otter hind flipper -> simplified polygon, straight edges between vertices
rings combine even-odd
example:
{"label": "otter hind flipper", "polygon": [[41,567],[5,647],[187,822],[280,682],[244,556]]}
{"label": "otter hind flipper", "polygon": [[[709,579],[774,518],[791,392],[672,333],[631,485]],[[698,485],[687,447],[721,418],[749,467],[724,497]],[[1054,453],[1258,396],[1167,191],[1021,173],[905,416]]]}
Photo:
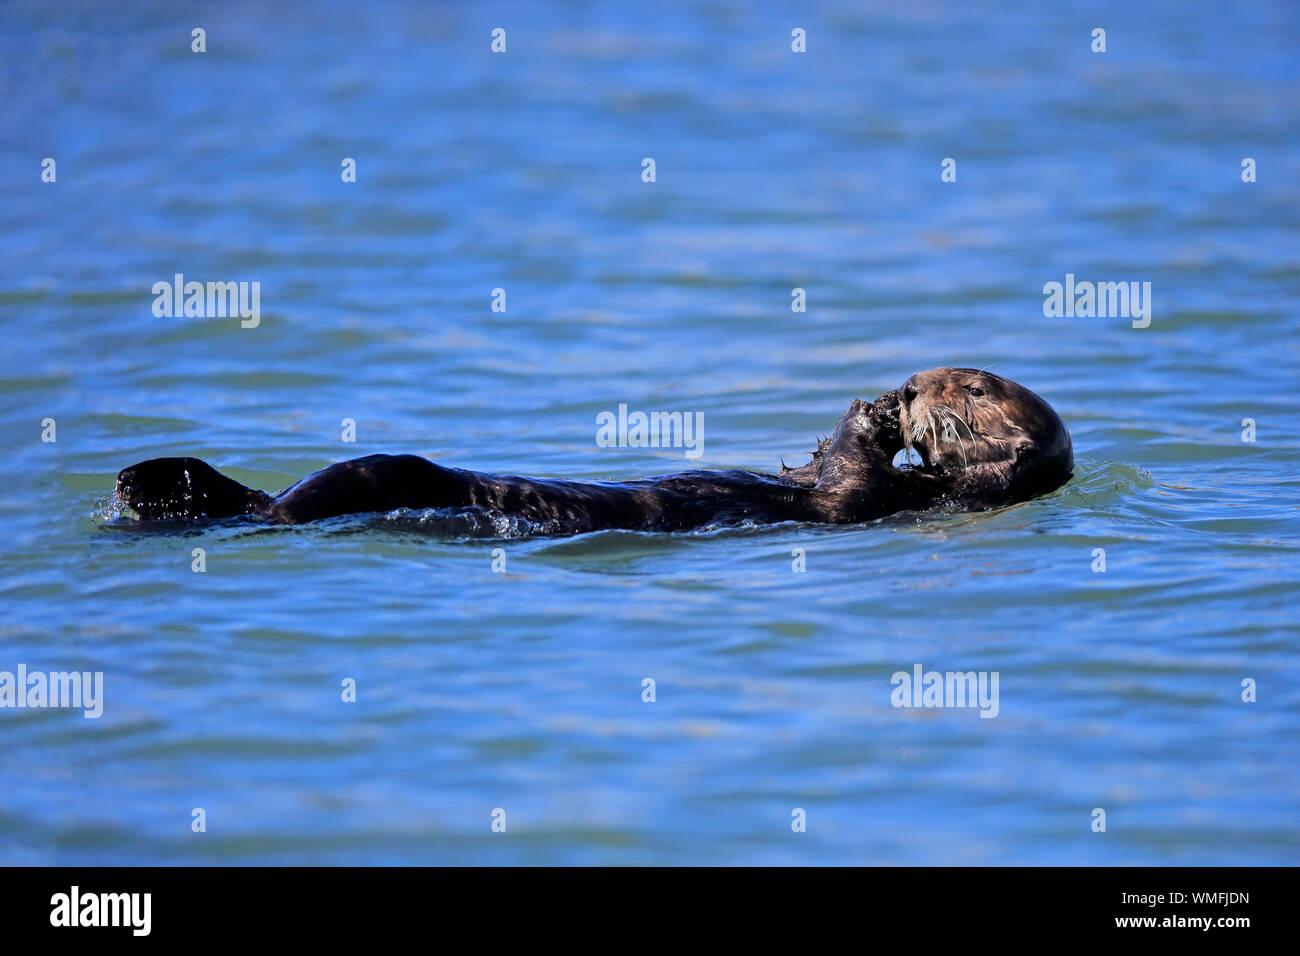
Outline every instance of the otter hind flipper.
{"label": "otter hind flipper", "polygon": [[818,447],[810,453],[811,457],[809,463],[803,466],[792,468],[786,465],[782,458],[780,477],[786,481],[804,487],[814,487],[820,479],[826,452],[832,441],[829,437],[820,437],[818,441]]}

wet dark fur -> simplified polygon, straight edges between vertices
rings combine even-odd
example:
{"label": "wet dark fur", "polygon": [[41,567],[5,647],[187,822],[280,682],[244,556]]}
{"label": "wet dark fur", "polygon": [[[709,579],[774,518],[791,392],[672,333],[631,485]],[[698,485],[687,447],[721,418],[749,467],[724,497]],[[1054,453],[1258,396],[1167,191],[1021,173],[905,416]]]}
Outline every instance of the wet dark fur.
{"label": "wet dark fur", "polygon": [[[154,458],[120,472],[116,495],[143,519],[259,516],[275,522],[295,524],[339,515],[409,508],[475,507],[528,520],[546,533],[571,533],[612,528],[671,531],[747,521],[758,523],[787,521],[854,523],[905,510],[920,510],[950,503],[973,510],[1048,492],[1069,478],[1071,463],[1068,432],[1046,403],[1015,383],[969,369],[938,369],[911,377],[902,392],[889,392],[870,404],[856,399],[807,465],[771,475],[742,471],[694,471],[624,482],[594,482],[492,475],[441,466],[414,455],[373,455],[331,465],[274,496],[242,486],[197,458]],[[907,442],[924,458],[921,467],[898,469],[891,462],[905,444],[901,426],[933,415],[926,396],[950,409],[950,377],[980,376],[1009,411],[992,423],[1001,431],[993,435],[973,413],[961,434],[963,461],[936,436]]]}

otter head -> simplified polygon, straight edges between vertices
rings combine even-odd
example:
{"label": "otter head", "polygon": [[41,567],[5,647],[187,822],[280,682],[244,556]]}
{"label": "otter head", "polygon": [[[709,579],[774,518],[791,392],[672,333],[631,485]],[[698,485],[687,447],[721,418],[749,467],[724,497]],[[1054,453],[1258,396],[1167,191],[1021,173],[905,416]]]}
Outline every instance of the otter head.
{"label": "otter head", "polygon": [[170,518],[228,517],[250,513],[258,509],[268,497],[264,493],[250,489],[219,473],[204,461],[190,457],[151,459],[120,471],[117,479],[116,496],[143,519],[150,520]]}
{"label": "otter head", "polygon": [[899,391],[899,418],[902,440],[909,453],[915,448],[927,468],[953,477],[964,490],[1018,501],[1053,490],[1070,479],[1073,465],[1071,435],[1055,411],[1038,395],[1016,383],[989,372],[966,368],[942,367],[912,374]]}

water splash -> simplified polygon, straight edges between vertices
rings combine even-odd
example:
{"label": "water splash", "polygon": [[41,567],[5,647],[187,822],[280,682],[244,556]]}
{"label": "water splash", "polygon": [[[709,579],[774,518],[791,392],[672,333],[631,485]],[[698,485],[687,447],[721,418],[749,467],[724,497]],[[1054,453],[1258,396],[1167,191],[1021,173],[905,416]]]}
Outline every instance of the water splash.
{"label": "water splash", "polygon": [[102,524],[115,521],[126,516],[134,515],[127,504],[118,497],[116,490],[108,494],[97,497],[89,514],[90,519],[97,524]]}

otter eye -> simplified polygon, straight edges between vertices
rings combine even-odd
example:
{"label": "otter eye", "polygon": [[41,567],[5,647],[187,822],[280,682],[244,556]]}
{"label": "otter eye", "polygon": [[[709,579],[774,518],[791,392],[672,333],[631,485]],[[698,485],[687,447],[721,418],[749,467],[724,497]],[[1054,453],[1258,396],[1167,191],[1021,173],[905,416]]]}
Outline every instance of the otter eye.
{"label": "otter eye", "polygon": [[984,391],[977,386],[968,386],[968,391],[971,395],[976,396],[980,396],[984,395]]}

